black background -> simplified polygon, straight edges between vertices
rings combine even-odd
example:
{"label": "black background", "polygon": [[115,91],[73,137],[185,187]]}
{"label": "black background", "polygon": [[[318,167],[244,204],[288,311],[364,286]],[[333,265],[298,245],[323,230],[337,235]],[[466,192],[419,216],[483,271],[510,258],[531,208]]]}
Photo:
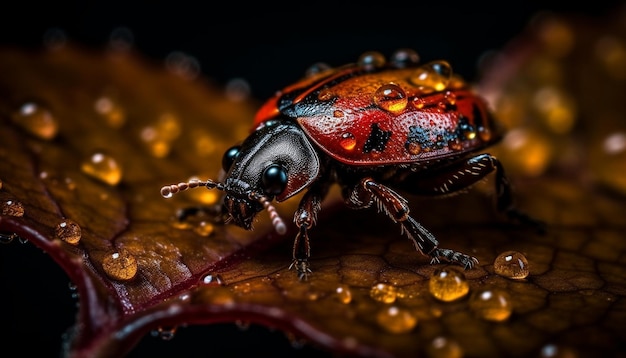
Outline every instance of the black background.
{"label": "black background", "polygon": [[[0,5],[0,47],[13,46],[29,49],[41,49],[45,32],[52,28],[61,29],[70,42],[97,49],[107,46],[113,30],[122,26],[132,31],[134,50],[157,62],[162,62],[171,51],[180,51],[197,58],[203,76],[222,86],[231,78],[244,78],[250,85],[253,97],[262,100],[301,77],[308,66],[316,62],[325,62],[334,66],[354,61],[364,51],[377,50],[386,55],[401,47],[414,48],[424,60],[447,59],[455,71],[471,81],[478,79],[477,62],[486,51],[502,49],[508,42],[526,29],[531,19],[541,11],[597,17],[619,9],[615,1],[560,5],[549,2],[509,1],[492,4],[414,1],[408,4],[380,1],[374,4],[356,3],[344,7],[337,3],[305,2],[275,6],[263,3],[250,5],[235,1],[191,2],[143,1],[136,2],[97,1],[69,3],[49,2],[43,4],[24,2]],[[72,295],[67,276],[40,250],[27,243],[14,242],[0,246],[0,353],[13,352],[22,356],[36,355],[46,357],[59,355],[63,332],[73,324],[77,301]],[[131,353],[132,357],[148,356],[169,357],[177,356],[222,357],[242,356],[251,351],[257,356],[277,356],[296,353],[301,356],[323,353],[311,347],[294,349],[282,333],[255,326],[244,330],[233,324],[222,324],[214,326],[180,328],[173,340],[165,341],[148,335]]]}

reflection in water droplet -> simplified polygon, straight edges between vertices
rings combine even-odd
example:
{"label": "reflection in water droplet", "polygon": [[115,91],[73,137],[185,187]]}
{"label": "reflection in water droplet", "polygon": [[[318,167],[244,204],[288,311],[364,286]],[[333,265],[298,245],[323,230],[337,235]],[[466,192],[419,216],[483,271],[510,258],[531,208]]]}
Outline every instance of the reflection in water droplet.
{"label": "reflection in water droplet", "polygon": [[525,279],[529,274],[529,270],[527,258],[522,253],[515,251],[507,251],[498,255],[494,261],[494,272],[498,275],[513,279]]}
{"label": "reflection in water droplet", "polygon": [[10,216],[21,217],[24,215],[24,208],[22,203],[16,200],[6,200],[2,202],[1,211],[2,215],[6,215]]}
{"label": "reflection in water droplet", "polygon": [[102,263],[102,267],[108,276],[113,279],[123,281],[127,281],[134,278],[138,269],[136,258],[125,249],[120,249],[118,251],[105,256]]}
{"label": "reflection in water droplet", "polygon": [[341,137],[340,142],[341,147],[345,149],[346,150],[350,151],[354,149],[356,145],[356,140],[353,134],[348,132],[344,133],[343,133]]}
{"label": "reflection in water droplet", "polygon": [[394,306],[388,306],[379,311],[376,317],[378,324],[384,329],[389,332],[398,334],[402,333],[406,333],[414,329],[418,322],[417,318],[412,313],[405,309]]}
{"label": "reflection in water droplet", "polygon": [[409,80],[412,84],[425,90],[442,91],[448,87],[452,76],[452,67],[445,61],[433,61],[417,68],[411,76]]}
{"label": "reflection in water droplet", "polygon": [[408,99],[406,94],[403,89],[399,86],[393,83],[388,83],[378,88],[374,94],[373,99],[374,103],[380,108],[384,110],[389,112],[396,113],[403,111],[406,107],[408,103]]}
{"label": "reflection in water droplet", "polygon": [[498,289],[487,289],[473,292],[469,301],[469,307],[477,316],[483,319],[491,321],[503,321],[509,318],[512,312],[512,306],[509,294],[505,291]]}
{"label": "reflection in water droplet", "polygon": [[81,238],[81,229],[78,224],[71,220],[65,220],[57,225],[55,231],[56,237],[68,243],[73,245],[77,245]]}
{"label": "reflection in water droplet", "polygon": [[339,285],[335,290],[335,298],[340,302],[344,304],[349,304],[352,300],[352,293],[348,286],[344,285]]}
{"label": "reflection in water droplet", "polygon": [[396,300],[398,291],[395,286],[383,283],[379,283],[375,285],[370,289],[370,297],[377,301],[385,303],[392,303]]}
{"label": "reflection in water droplet", "polygon": [[25,102],[18,110],[13,113],[12,118],[13,122],[20,126],[31,134],[41,139],[48,140],[54,138],[58,131],[58,123],[52,114],[48,109],[37,103],[33,102]]}
{"label": "reflection in water droplet", "polygon": [[432,340],[429,346],[427,346],[427,354],[429,358],[460,358],[464,356],[464,352],[460,346],[457,342],[451,339],[441,336],[439,336]]}
{"label": "reflection in water droplet", "polygon": [[177,328],[176,326],[172,327],[163,327],[159,326],[157,329],[152,331],[151,334],[152,336],[161,338],[162,340],[167,341],[172,340],[175,336],[176,330],[177,332]]}
{"label": "reflection in water droplet", "polygon": [[469,291],[469,285],[463,272],[453,266],[440,269],[436,269],[430,278],[429,283],[429,291],[434,297],[442,301],[449,302],[459,299],[467,295]]}
{"label": "reflection in water droplet", "polygon": [[367,70],[372,70],[376,68],[383,67],[386,62],[384,55],[379,52],[375,51],[369,51],[362,54],[358,59],[357,64],[363,67]]}
{"label": "reflection in water droplet", "polygon": [[85,174],[93,178],[112,186],[117,185],[120,181],[122,177],[122,169],[115,158],[101,152],[96,152],[84,161],[81,166],[81,171]]}
{"label": "reflection in water droplet", "polygon": [[126,120],[126,115],[124,109],[119,105],[111,98],[106,96],[102,96],[95,101],[94,105],[94,109],[98,114],[102,116],[107,124],[108,125],[113,128],[120,128],[125,124]]}

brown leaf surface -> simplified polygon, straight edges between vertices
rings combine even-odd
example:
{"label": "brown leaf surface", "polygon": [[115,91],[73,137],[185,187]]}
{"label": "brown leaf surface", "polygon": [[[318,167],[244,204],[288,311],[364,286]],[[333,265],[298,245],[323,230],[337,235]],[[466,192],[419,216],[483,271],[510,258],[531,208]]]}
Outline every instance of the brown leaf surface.
{"label": "brown leaf surface", "polygon": [[[214,224],[201,216],[184,225],[173,220],[177,209],[216,200],[211,191],[195,190],[167,200],[158,195],[160,186],[192,177],[216,178],[223,150],[245,136],[256,106],[252,101],[234,102],[205,82],[187,80],[126,53],[92,53],[72,48],[34,53],[9,50],[0,51],[0,169],[2,214],[0,228],[5,240],[17,235],[47,252],[76,285],[80,301],[75,329],[64,354],[73,357],[126,355],[143,335],[161,327],[243,321],[279,328],[331,353],[381,357],[450,356],[486,357],[547,355],[551,346],[561,354],[624,356],[626,311],[625,168],[626,152],[618,139],[625,134],[624,81],[610,78],[597,63],[579,54],[608,29],[595,24],[591,28],[565,27],[578,41],[568,53],[551,58],[532,35],[505,52],[513,71],[492,65],[481,86],[507,124],[537,133],[527,137],[525,156],[508,140],[494,150],[511,172],[521,207],[549,224],[545,236],[509,223],[493,213],[491,180],[465,195],[439,200],[412,197],[414,215],[437,235],[443,246],[474,254],[482,263],[475,269],[464,272],[470,293],[452,303],[435,300],[429,289],[430,275],[447,265],[430,265],[385,217],[372,211],[358,212],[338,208],[336,193],[330,198],[312,235],[312,278],[301,283],[289,269],[292,232],[281,238],[270,231],[263,213],[254,232]],[[576,104],[575,120],[567,130],[554,131],[530,99],[547,86],[556,86]],[[511,316],[501,321],[486,320],[475,308],[473,294],[485,289],[507,294]],[[530,276],[515,281],[494,273],[494,259],[507,249],[522,252],[529,260]],[[82,167],[96,151],[107,154],[121,167],[121,179],[115,184],[90,175]],[[81,228],[80,242],[72,244],[57,237],[57,225],[70,219]],[[545,58],[562,76],[525,84],[537,70],[533,62]],[[58,131],[31,133],[24,121],[49,116],[58,124]],[[290,218],[296,199],[278,207],[284,218]],[[507,111],[506,102],[522,99],[514,112]],[[34,115],[23,111],[26,103],[38,104]],[[617,142],[607,154],[606,142]],[[623,32],[614,36],[624,42]]]}

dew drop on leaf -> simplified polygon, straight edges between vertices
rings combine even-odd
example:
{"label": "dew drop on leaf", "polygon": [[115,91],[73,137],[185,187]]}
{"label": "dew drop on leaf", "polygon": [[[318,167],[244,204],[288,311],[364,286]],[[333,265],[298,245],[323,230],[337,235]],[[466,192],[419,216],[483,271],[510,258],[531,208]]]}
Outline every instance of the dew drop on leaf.
{"label": "dew drop on leaf", "polygon": [[494,272],[499,275],[505,277],[512,279],[525,279],[529,274],[529,268],[527,259],[522,253],[515,251],[507,251],[498,255],[494,261]]}
{"label": "dew drop on leaf", "polygon": [[379,283],[371,287],[370,292],[370,297],[375,300],[384,303],[392,303],[396,301],[398,291],[395,286],[383,283]]}
{"label": "dew drop on leaf", "polygon": [[388,306],[379,311],[376,317],[378,324],[384,329],[389,332],[399,334],[409,332],[417,325],[418,321],[416,317],[408,310],[395,306]]}
{"label": "dew drop on leaf", "polygon": [[498,322],[507,320],[512,312],[512,307],[510,295],[506,291],[498,289],[486,289],[473,292],[470,297],[469,304],[470,309],[480,318],[490,321],[496,321]]}
{"label": "dew drop on leaf", "polygon": [[434,297],[442,301],[449,302],[459,299],[467,295],[469,291],[469,285],[463,272],[453,267],[448,267],[441,269],[436,269],[430,278],[429,283],[429,291]]}
{"label": "dew drop on leaf", "polygon": [[122,177],[122,169],[118,162],[112,156],[99,152],[95,152],[81,164],[81,171],[85,174],[93,178],[112,186],[117,185],[120,181]]}
{"label": "dew drop on leaf", "polygon": [[17,217],[22,217],[24,214],[24,207],[22,203],[16,200],[6,200],[2,202],[1,211],[2,215],[5,215]]}
{"label": "dew drop on leaf", "polygon": [[114,252],[104,257],[102,264],[103,269],[110,278],[121,281],[127,281],[134,278],[138,269],[136,258],[126,250],[121,249],[116,252]]}
{"label": "dew drop on leaf", "polygon": [[13,113],[12,117],[13,121],[31,134],[41,139],[48,140],[54,138],[58,131],[58,122],[49,110],[40,104],[33,102],[25,102],[18,110]]}
{"label": "dew drop on leaf", "polygon": [[78,224],[71,220],[66,220],[56,225],[55,233],[56,237],[72,245],[77,245],[81,238],[81,229]]}

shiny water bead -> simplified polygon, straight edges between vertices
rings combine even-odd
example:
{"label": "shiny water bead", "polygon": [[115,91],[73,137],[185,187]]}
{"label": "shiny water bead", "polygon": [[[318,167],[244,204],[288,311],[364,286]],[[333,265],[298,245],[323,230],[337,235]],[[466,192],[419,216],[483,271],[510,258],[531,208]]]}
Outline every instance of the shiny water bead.
{"label": "shiny water bead", "polygon": [[335,293],[334,297],[340,302],[344,304],[349,304],[352,300],[352,293],[348,286],[344,285],[340,285],[335,289]]}
{"label": "shiny water bead", "polygon": [[394,306],[388,306],[379,311],[376,317],[378,323],[382,328],[391,333],[400,334],[409,332],[415,328],[418,322],[417,318],[408,310]]}
{"label": "shiny water bead", "polygon": [[81,229],[78,224],[71,220],[65,220],[57,225],[55,229],[55,233],[56,237],[63,241],[72,245],[77,245],[81,238]]}
{"label": "shiny water bead", "polygon": [[114,252],[105,256],[102,263],[102,267],[107,275],[114,280],[125,281],[132,280],[136,275],[138,267],[136,258],[126,250],[121,249],[116,252]]}
{"label": "shiny water bead", "polygon": [[392,83],[388,83],[378,88],[374,94],[373,99],[375,105],[384,110],[389,112],[396,113],[403,111],[406,107],[408,103],[408,99],[406,93],[401,87],[396,84]]}
{"label": "shiny water bead", "polygon": [[410,82],[416,86],[437,91],[442,91],[447,88],[452,76],[452,69],[448,62],[444,61],[433,61],[418,67],[410,77]]}
{"label": "shiny water bead", "polygon": [[469,304],[470,309],[480,318],[491,321],[503,321],[508,319],[512,312],[512,305],[510,296],[506,291],[499,289],[486,289],[473,292],[470,297]]}
{"label": "shiny water bead", "polygon": [[369,70],[377,68],[384,66],[386,62],[384,55],[379,52],[375,51],[369,51],[362,54],[358,59],[357,64],[362,67]]}
{"label": "shiny water bead", "polygon": [[505,277],[512,279],[525,279],[529,274],[529,270],[527,258],[522,253],[515,251],[507,251],[498,255],[494,261],[494,272],[499,275]]}
{"label": "shiny water bead", "polygon": [[30,133],[38,138],[48,140],[54,138],[58,131],[58,123],[56,119],[48,109],[37,103],[33,102],[25,102],[12,116],[12,120],[17,124]]}
{"label": "shiny water bead", "polygon": [[2,215],[6,215],[10,216],[21,217],[24,215],[24,207],[22,203],[16,200],[6,200],[2,202],[1,211]]}
{"label": "shiny water bead", "polygon": [[395,286],[383,283],[379,283],[371,287],[370,292],[370,297],[377,301],[385,303],[392,303],[396,300],[398,291]]}
{"label": "shiny water bead", "polygon": [[122,177],[122,169],[115,158],[101,152],[95,152],[81,164],[81,171],[85,174],[93,178],[112,186],[117,185],[120,181]]}
{"label": "shiny water bead", "polygon": [[225,88],[225,95],[230,101],[237,102],[242,102],[250,97],[251,90],[250,85],[245,79],[241,78],[233,78],[226,83]]}
{"label": "shiny water bead", "polygon": [[219,274],[213,274],[209,273],[202,278],[202,283],[205,285],[215,285],[220,286],[224,284],[224,282],[222,278]]}
{"label": "shiny water bead", "polygon": [[463,350],[459,344],[455,341],[449,338],[441,336],[434,338],[426,348],[428,358],[460,358],[464,356]]}
{"label": "shiny water bead", "polygon": [[329,70],[331,69],[331,66],[327,64],[322,62],[317,62],[319,63],[315,63],[308,68],[305,72],[305,77],[310,78],[308,77],[312,77]]}
{"label": "shiny water bead", "polygon": [[406,48],[408,49],[400,49],[396,51],[392,54],[390,58],[390,62],[395,66],[393,67],[402,68],[407,67],[407,66],[419,63],[420,58],[418,54],[415,50]]}
{"label": "shiny water bead", "polygon": [[469,285],[463,272],[454,267],[446,267],[444,268],[435,270],[429,280],[429,291],[434,297],[442,301],[449,302],[459,299],[467,295],[469,291]]}
{"label": "shiny water bead", "polygon": [[356,145],[356,141],[355,136],[351,133],[347,132],[342,134],[339,144],[344,149],[350,151],[354,149]]}
{"label": "shiny water bead", "polygon": [[211,223],[204,221],[200,221],[194,228],[194,232],[199,235],[205,237],[207,237],[211,235],[214,231],[214,227]]}
{"label": "shiny water bead", "polygon": [[126,115],[124,109],[120,106],[110,97],[102,96],[95,101],[94,106],[95,111],[101,116],[110,127],[115,128],[121,128],[125,124],[126,120]]}

